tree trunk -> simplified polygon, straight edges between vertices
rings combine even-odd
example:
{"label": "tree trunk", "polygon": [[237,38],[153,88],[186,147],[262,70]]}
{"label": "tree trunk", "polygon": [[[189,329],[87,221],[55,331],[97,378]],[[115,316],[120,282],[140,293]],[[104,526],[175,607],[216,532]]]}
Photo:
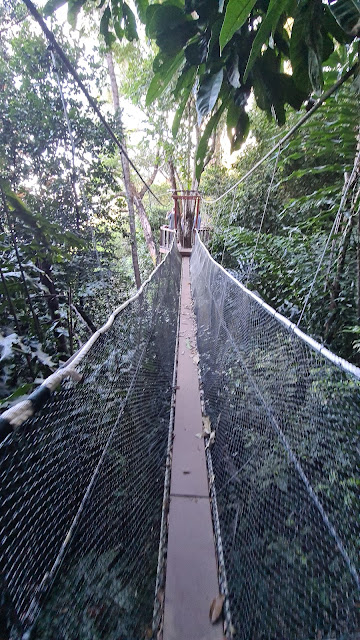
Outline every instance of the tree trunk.
{"label": "tree trunk", "polygon": [[[21,331],[20,326],[15,308],[12,301],[3,272],[0,265],[0,275],[2,283],[4,289],[4,293],[7,300],[10,312],[13,317],[15,326],[17,333],[21,338]],[[35,377],[33,371],[30,354],[25,353],[25,358],[26,358],[30,374],[33,380]]]}
{"label": "tree trunk", "polygon": [[[61,320],[58,301],[58,297],[54,283],[52,279],[51,268],[51,264],[46,260],[44,260],[38,264],[43,272],[40,277],[41,283],[47,287],[51,295],[46,297],[46,299],[50,315],[53,322]],[[56,329],[55,333],[57,344],[57,348],[60,353],[67,355],[68,351],[65,335],[62,334],[56,335]]]}
{"label": "tree trunk", "polygon": [[193,204],[192,200],[185,200],[185,210],[184,231],[183,244],[184,248],[192,248],[192,234],[194,218],[194,208],[195,200]]}
{"label": "tree trunk", "polygon": [[[128,208],[131,250],[134,274],[136,285],[139,289],[141,285],[140,269],[139,268],[135,225],[134,204],[130,176],[130,168],[128,160],[122,152],[121,154],[121,160],[126,197]],[[120,108],[119,93],[114,68],[112,53],[108,52],[106,56],[110,80],[113,103],[116,118],[120,128],[122,131],[122,121]],[[125,151],[126,151],[126,143],[124,137],[122,139],[122,144]]]}
{"label": "tree trunk", "polygon": [[[178,234],[178,238],[182,246],[183,244],[183,230],[181,222],[181,216],[182,212],[181,212],[178,200],[175,200],[176,218],[176,226]],[[169,161],[169,172],[171,187],[175,196],[177,193],[177,186],[175,172],[175,168],[174,163],[172,157]]]}
{"label": "tree trunk", "polygon": [[151,227],[148,219],[146,213],[144,206],[141,199],[134,188],[133,193],[134,201],[136,206],[138,215],[143,229],[145,241],[147,245],[150,255],[154,265],[156,264],[157,260],[157,254],[156,247],[153,236]]}
{"label": "tree trunk", "polygon": [[83,298],[80,298],[79,303],[77,304],[73,303],[73,305],[77,314],[81,317],[84,323],[88,328],[91,334],[97,331],[97,329],[92,320],[85,310],[83,306]]}

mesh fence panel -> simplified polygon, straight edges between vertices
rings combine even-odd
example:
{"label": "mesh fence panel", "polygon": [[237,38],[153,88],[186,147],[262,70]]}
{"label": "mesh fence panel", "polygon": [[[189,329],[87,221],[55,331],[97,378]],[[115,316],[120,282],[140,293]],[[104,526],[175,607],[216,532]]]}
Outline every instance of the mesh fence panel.
{"label": "mesh fence panel", "polygon": [[117,316],[111,328],[97,340],[78,368],[83,377],[81,383],[65,382],[37,414],[3,442],[0,449],[1,508],[0,521],[2,586],[0,626],[11,628],[10,638],[30,637],[39,640],[129,640],[150,637],[152,618],[162,507],[180,283],[180,258],[175,243],[172,250],[140,295]]}
{"label": "mesh fence panel", "polygon": [[212,259],[198,240],[191,259],[192,288],[198,325],[198,343],[206,411],[216,432],[211,454],[233,629],[228,629],[240,640],[310,640],[360,638],[358,561],[360,540],[359,503],[359,433],[360,413],[359,380],[333,364],[275,318],[232,279]]}

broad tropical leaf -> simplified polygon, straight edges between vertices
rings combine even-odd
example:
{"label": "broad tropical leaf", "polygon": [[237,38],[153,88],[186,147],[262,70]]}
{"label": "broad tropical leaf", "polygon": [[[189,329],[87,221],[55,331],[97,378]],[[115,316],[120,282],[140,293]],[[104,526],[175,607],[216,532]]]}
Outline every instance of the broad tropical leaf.
{"label": "broad tropical leaf", "polygon": [[222,84],[224,72],[222,68],[217,73],[204,75],[200,83],[199,89],[197,94],[196,105],[199,123],[201,122],[202,118],[211,112],[217,100]]}
{"label": "broad tropical leaf", "polygon": [[235,32],[244,24],[248,17],[256,2],[256,0],[229,0],[226,10],[225,16],[220,35],[220,46],[221,51],[231,39]]}
{"label": "broad tropical leaf", "polygon": [[101,19],[100,24],[100,32],[104,39],[106,45],[109,49],[115,40],[114,34],[109,31],[109,24],[111,17],[111,11],[109,7],[107,7],[104,12]]}
{"label": "broad tropical leaf", "polygon": [[45,5],[44,10],[44,14],[45,16],[49,16],[59,8],[65,4],[69,0],[48,0],[48,1]]}
{"label": "broad tropical leaf", "polygon": [[146,17],[146,12],[148,5],[148,0],[134,0],[134,2],[136,9],[138,15],[141,22],[145,23]]}
{"label": "broad tropical leaf", "polygon": [[238,150],[248,134],[250,126],[250,122],[249,117],[244,108],[245,107],[239,107],[232,103],[229,107],[227,113],[227,130],[231,145],[231,152]]}
{"label": "broad tropical leaf", "polygon": [[[196,69],[192,67],[185,72],[181,77],[182,83],[181,98],[180,103],[175,115],[172,127],[172,132],[174,139],[178,132],[182,116],[188,100],[190,94],[194,85],[194,82]],[[177,92],[177,86],[176,88],[174,94]]]}
{"label": "broad tropical leaf", "polygon": [[67,17],[68,21],[73,28],[75,28],[78,14],[80,11],[86,0],[68,0],[68,12]]}
{"label": "broad tropical leaf", "polygon": [[345,32],[353,36],[358,36],[360,33],[360,0],[328,0],[328,4],[331,11],[339,24]]}
{"label": "broad tropical leaf", "polygon": [[[174,75],[184,60],[184,52],[182,49],[176,56],[175,58],[166,58],[163,63],[156,67],[156,72],[149,86],[146,97],[146,105],[148,106],[158,97],[159,97],[174,77]],[[154,65],[155,67],[155,60]]]}
{"label": "broad tropical leaf", "polygon": [[209,141],[212,133],[216,128],[222,114],[224,110],[227,105],[227,101],[225,99],[219,108],[212,116],[206,126],[203,134],[198,146],[196,158],[196,177],[199,181],[203,171],[206,157],[208,152],[209,146]]}
{"label": "broad tropical leaf", "polygon": [[270,1],[267,13],[262,22],[258,30],[254,41],[251,50],[244,75],[244,81],[245,83],[249,73],[261,51],[262,46],[266,41],[270,34],[275,28],[281,15],[286,9],[290,2],[290,0],[270,0]]}

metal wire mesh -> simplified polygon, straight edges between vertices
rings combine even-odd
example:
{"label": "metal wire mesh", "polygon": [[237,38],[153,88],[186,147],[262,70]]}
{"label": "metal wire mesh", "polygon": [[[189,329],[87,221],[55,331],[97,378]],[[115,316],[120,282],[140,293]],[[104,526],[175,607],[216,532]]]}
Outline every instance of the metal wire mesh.
{"label": "metal wire mesh", "polygon": [[360,533],[359,510],[359,431],[360,413],[359,378],[336,366],[283,324],[213,261],[198,239],[191,260],[192,287],[198,326],[198,344],[205,403],[216,436],[211,453],[233,628],[227,631],[239,640],[346,640],[360,638],[358,561]]}
{"label": "metal wire mesh", "polygon": [[39,640],[129,640],[150,637],[154,599],[171,397],[180,281],[180,258],[175,243],[172,250],[139,296],[117,316],[111,328],[100,336],[80,365],[82,383],[67,382],[53,395],[43,408],[3,442],[0,449],[1,508],[0,521],[2,591],[0,623],[11,638],[30,637]]}

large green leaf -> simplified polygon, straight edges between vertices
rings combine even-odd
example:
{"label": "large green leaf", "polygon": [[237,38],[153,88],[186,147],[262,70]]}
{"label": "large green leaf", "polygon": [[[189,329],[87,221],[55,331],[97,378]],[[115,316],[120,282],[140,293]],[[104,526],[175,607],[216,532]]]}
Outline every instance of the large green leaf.
{"label": "large green leaf", "polygon": [[196,106],[199,122],[201,122],[202,118],[211,112],[217,100],[221,88],[224,72],[222,67],[217,73],[204,75],[201,80],[197,95]]}
{"label": "large green leaf", "polygon": [[149,6],[146,11],[146,33],[149,38],[156,39],[163,33],[171,29],[174,29],[181,25],[184,21],[184,11],[179,7],[172,5],[163,5],[155,4]]}
{"label": "large green leaf", "polygon": [[[196,68],[192,67],[185,72],[181,78],[182,89],[181,92],[181,99],[173,121],[172,130],[173,137],[175,138],[178,132],[182,116],[187,103],[191,92],[194,85],[195,78]],[[178,88],[177,86],[174,93],[178,92],[176,90]]]}
{"label": "large green leaf", "polygon": [[263,46],[270,34],[275,29],[281,15],[285,11],[292,0],[270,0],[270,1],[267,13],[262,22],[256,34],[244,74],[244,82],[245,82],[252,67],[256,59],[259,55]]}
{"label": "large green leaf", "polygon": [[159,97],[174,77],[174,75],[184,60],[184,52],[182,49],[176,56],[175,58],[166,57],[163,63],[159,67],[152,80],[148,89],[146,97],[146,105],[148,106],[158,97]]}
{"label": "large green leaf", "polygon": [[231,39],[234,34],[245,22],[249,16],[257,0],[229,0],[226,10],[225,16],[220,35],[220,46],[221,51]]}
{"label": "large green leaf", "polygon": [[197,32],[197,26],[196,21],[185,15],[183,7],[174,5],[173,0],[171,4],[158,4],[150,5],[146,12],[146,35],[152,39],[155,39],[156,43],[162,52],[170,56],[176,55]]}
{"label": "large green leaf", "polygon": [[185,51],[185,55],[186,59],[189,64],[197,66],[205,62],[207,55],[208,50],[206,37],[202,36],[197,38],[186,47]]}
{"label": "large green leaf", "polygon": [[196,177],[199,181],[204,168],[205,160],[209,150],[209,142],[211,135],[216,128],[222,114],[224,110],[227,105],[227,101],[228,100],[224,99],[218,110],[213,114],[206,126],[203,134],[200,140],[197,151],[196,158]]}
{"label": "large green leaf", "polygon": [[339,24],[345,32],[353,36],[358,36],[360,33],[360,0],[328,0],[328,3],[330,10]]}
{"label": "large green leaf", "polygon": [[146,19],[146,11],[148,7],[148,0],[134,0],[134,2],[138,16],[142,23],[145,23]]}
{"label": "large green leaf", "polygon": [[124,2],[123,6],[124,26],[125,33],[127,40],[132,41],[138,38],[135,15],[127,3]]}
{"label": "large green leaf", "polygon": [[77,17],[80,10],[86,1],[87,0],[68,0],[68,10],[67,17],[68,21],[73,28],[77,27],[76,26]]}
{"label": "large green leaf", "polygon": [[67,0],[48,0],[45,5],[44,10],[44,15],[49,17],[52,13],[65,4],[66,4]]}
{"label": "large green leaf", "polygon": [[227,130],[231,145],[231,152],[239,149],[249,133],[250,123],[249,117],[243,106],[240,107],[233,103],[230,103],[227,113]]}
{"label": "large green leaf", "polygon": [[109,31],[109,24],[111,17],[111,11],[109,7],[107,7],[104,12],[101,19],[100,24],[100,32],[104,39],[106,45],[109,49],[115,40],[114,34]]}
{"label": "large green leaf", "polygon": [[23,396],[28,395],[31,389],[32,389],[33,385],[32,383],[26,383],[18,388],[15,392],[8,396],[0,400],[0,404],[1,406],[5,404],[11,404],[14,400],[18,400]]}
{"label": "large green leaf", "polygon": [[294,22],[292,30],[290,46],[290,58],[292,66],[294,80],[299,89],[309,93],[312,87],[315,91],[320,91],[323,83],[322,72],[322,66],[324,46],[324,41],[322,27],[323,6],[321,0],[300,0],[294,17]]}

